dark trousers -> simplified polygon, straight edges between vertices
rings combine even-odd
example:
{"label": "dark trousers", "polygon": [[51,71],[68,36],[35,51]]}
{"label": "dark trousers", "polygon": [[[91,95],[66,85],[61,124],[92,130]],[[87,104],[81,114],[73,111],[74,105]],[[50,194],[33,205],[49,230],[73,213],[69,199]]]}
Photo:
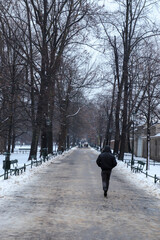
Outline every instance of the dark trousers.
{"label": "dark trousers", "polygon": [[102,183],[103,189],[104,191],[108,191],[109,186],[109,182],[111,173],[111,170],[102,170],[101,174],[102,178]]}

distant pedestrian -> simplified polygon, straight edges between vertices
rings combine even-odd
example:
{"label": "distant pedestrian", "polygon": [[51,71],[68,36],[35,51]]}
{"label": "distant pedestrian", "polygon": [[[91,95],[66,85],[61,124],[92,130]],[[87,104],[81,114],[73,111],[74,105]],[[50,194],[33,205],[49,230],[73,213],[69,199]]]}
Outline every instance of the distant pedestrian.
{"label": "distant pedestrian", "polygon": [[96,161],[97,165],[101,168],[102,172],[101,173],[102,180],[102,184],[104,192],[104,196],[107,197],[107,192],[109,187],[109,183],[112,169],[117,165],[117,163],[115,157],[111,152],[110,146],[106,145],[103,150],[101,154],[98,157]]}

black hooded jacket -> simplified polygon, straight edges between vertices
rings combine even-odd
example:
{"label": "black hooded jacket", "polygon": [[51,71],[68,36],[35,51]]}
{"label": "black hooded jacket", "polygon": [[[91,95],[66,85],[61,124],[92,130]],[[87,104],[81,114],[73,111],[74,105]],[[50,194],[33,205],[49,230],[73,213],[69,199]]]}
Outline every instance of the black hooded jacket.
{"label": "black hooded jacket", "polygon": [[114,168],[117,164],[115,157],[111,152],[110,147],[107,145],[106,145],[103,151],[98,157],[96,161],[97,165],[100,167],[101,167],[102,170],[112,170],[112,168]]}

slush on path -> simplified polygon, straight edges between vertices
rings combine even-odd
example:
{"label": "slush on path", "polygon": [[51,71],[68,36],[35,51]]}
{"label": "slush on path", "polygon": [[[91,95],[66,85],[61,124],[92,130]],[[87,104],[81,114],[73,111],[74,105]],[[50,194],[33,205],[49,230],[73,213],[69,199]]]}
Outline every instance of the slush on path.
{"label": "slush on path", "polygon": [[84,149],[74,149],[62,156],[57,160],[46,166],[32,176],[29,182],[22,187],[17,189],[8,194],[2,199],[0,197],[0,239],[5,240],[99,240],[156,240],[160,239],[160,205],[159,200],[148,194],[143,190],[137,189],[135,185],[128,182],[126,176],[119,170],[118,165],[112,171],[108,193],[108,198],[104,197],[103,193],[100,170],[97,166],[96,161],[99,154],[88,148]]}

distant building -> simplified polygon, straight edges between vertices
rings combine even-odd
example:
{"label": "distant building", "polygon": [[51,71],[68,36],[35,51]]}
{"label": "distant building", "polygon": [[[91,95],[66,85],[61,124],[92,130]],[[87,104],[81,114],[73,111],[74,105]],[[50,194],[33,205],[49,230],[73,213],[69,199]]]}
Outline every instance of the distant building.
{"label": "distant building", "polygon": [[[144,126],[139,126],[135,129],[134,140],[134,153],[136,156],[143,157],[147,158],[147,130],[146,125],[142,125]],[[154,124],[150,129],[150,158],[153,160],[160,161],[160,124]],[[132,142],[132,139],[131,140]]]}

